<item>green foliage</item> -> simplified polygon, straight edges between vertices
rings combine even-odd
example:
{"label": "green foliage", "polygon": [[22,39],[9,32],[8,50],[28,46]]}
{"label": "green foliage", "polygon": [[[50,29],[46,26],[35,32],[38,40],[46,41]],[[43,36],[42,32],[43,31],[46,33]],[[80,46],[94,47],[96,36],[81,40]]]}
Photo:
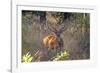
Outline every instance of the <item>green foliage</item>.
{"label": "green foliage", "polygon": [[33,59],[33,56],[32,58],[31,54],[28,53],[30,52],[26,53],[26,55],[23,55],[22,58],[22,62],[26,63],[30,63]]}
{"label": "green foliage", "polygon": [[70,55],[69,51],[65,51],[67,50],[63,51],[59,52],[61,53],[57,53],[57,55],[52,58],[54,60],[52,61],[57,61],[64,60],[68,59]]}

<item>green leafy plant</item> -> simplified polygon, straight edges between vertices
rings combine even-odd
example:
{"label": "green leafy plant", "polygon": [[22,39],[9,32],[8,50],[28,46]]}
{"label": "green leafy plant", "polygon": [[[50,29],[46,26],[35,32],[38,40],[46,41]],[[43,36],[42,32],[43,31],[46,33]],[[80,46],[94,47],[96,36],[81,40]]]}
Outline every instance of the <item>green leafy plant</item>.
{"label": "green leafy plant", "polygon": [[59,52],[61,53],[56,53],[58,54],[51,59],[54,61],[65,60],[69,58],[70,54],[69,51],[65,51],[67,50],[63,51]]}
{"label": "green leafy plant", "polygon": [[28,63],[32,62],[33,58],[31,55],[31,54],[28,53],[30,52],[26,53],[26,55],[23,55],[22,58],[22,62],[27,63]]}

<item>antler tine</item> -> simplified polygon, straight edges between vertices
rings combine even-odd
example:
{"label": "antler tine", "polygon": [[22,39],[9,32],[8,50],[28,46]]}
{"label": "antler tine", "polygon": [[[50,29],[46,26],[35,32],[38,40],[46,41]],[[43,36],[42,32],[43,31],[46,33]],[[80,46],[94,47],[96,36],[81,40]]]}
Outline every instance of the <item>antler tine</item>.
{"label": "antler tine", "polygon": [[59,32],[61,33],[67,29],[67,25],[70,23],[66,24],[65,23],[65,22],[69,22],[68,19],[66,21],[62,23],[64,25],[60,28]]}
{"label": "antler tine", "polygon": [[[47,24],[48,29],[53,32],[56,32],[58,30],[52,26],[48,26]],[[50,29],[50,27],[51,27],[51,28]]]}

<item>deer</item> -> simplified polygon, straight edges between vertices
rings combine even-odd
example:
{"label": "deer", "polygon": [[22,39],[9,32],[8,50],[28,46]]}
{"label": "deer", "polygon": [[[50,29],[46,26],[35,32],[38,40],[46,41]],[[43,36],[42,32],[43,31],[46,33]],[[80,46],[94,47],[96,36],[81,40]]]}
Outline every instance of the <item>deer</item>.
{"label": "deer", "polygon": [[[62,48],[63,50],[64,42],[61,36],[67,28],[68,25],[70,25],[70,22],[69,24],[70,20],[69,19],[71,15],[69,14],[71,13],[65,13],[63,14],[64,16],[63,15],[61,19],[59,16],[54,17],[54,14],[52,13],[47,12],[46,18],[47,18],[46,22],[46,26],[44,26],[48,28],[47,29],[53,34],[47,35],[47,36],[43,38],[43,43],[45,47],[52,50],[57,49],[55,50],[60,50],[60,52]],[[57,28],[53,26],[53,24],[56,25],[57,24],[59,28],[58,30]],[[52,20],[50,19],[54,18],[53,21],[55,19],[56,20],[58,21],[52,22]],[[56,14],[56,13],[55,12],[55,14]],[[51,20],[51,21],[50,22],[50,20]],[[62,22],[62,20],[63,20],[63,21]]]}
{"label": "deer", "polygon": [[[54,23],[52,20],[50,22],[51,17],[52,19],[52,14],[47,12],[45,12],[45,17],[44,15],[45,20],[44,18],[45,22],[43,25],[46,25],[44,27],[46,27],[46,31],[49,31],[51,33],[48,35],[43,37],[42,42],[44,46],[43,47],[40,52],[39,56],[40,58],[38,59],[42,60],[45,59],[43,60],[48,60],[54,56],[55,55],[57,54],[55,53],[62,51],[60,50],[64,49],[64,42],[62,36],[61,36],[67,28],[67,25],[71,25],[67,22],[69,22],[68,17],[65,17],[66,16],[70,15],[69,14],[69,13],[65,15],[64,13],[64,17],[63,19],[60,18],[59,18],[59,16],[57,17],[54,17],[55,19]],[[58,30],[56,27],[54,27],[56,24],[59,24],[58,28],[59,26]],[[47,16],[50,15],[50,18]],[[62,19],[64,21],[61,21]],[[43,27],[42,25],[40,26]],[[56,19],[58,18],[60,19]],[[51,25],[55,25],[53,26]],[[57,23],[56,21],[57,20]],[[47,56],[49,57],[46,57]]]}

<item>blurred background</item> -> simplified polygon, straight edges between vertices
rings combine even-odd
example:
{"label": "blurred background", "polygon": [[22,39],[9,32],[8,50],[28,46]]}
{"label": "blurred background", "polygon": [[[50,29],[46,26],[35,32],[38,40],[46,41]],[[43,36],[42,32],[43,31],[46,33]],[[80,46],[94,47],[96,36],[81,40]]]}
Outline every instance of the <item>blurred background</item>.
{"label": "blurred background", "polygon": [[[36,61],[52,61],[57,59],[57,61],[59,60],[78,60],[89,59],[90,57],[90,14],[88,13],[81,13],[63,12],[59,12],[47,11],[49,12],[43,11],[33,11],[23,10],[22,13],[22,62],[24,62],[23,57],[25,57],[25,55],[31,55],[32,59],[30,60],[31,62]],[[43,41],[44,38],[49,35],[53,35],[56,36],[58,41],[57,42],[55,45],[57,46],[56,49],[57,50],[52,49],[48,50],[48,47],[45,47]],[[62,56],[60,56],[67,52],[67,56]],[[61,58],[63,57],[63,59]]]}

